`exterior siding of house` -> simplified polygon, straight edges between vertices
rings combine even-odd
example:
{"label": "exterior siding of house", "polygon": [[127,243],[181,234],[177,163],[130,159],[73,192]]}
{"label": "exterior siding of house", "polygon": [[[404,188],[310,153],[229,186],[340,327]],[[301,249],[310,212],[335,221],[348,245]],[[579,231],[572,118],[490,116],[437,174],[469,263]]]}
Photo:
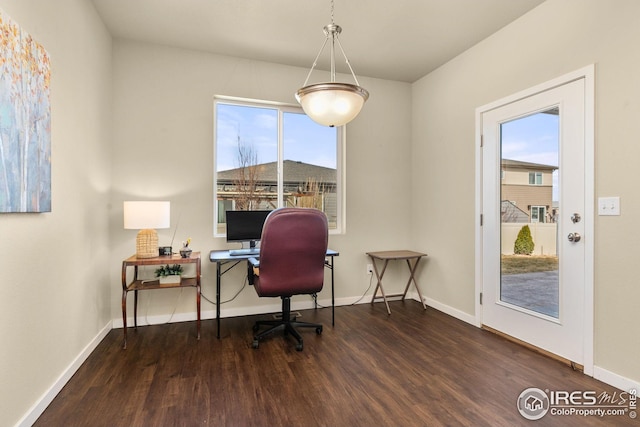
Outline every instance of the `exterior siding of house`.
{"label": "exterior siding of house", "polygon": [[[538,164],[504,159],[502,163],[502,171],[501,200],[511,202],[521,210],[527,213],[531,219],[531,206],[544,206],[547,214],[542,222],[548,222],[552,219],[553,177],[553,172],[558,167]],[[529,184],[530,173],[541,173],[542,177],[541,184]]]}
{"label": "exterior siding of house", "polygon": [[526,212],[530,212],[532,206],[545,206],[548,211],[550,211],[552,206],[552,186],[514,185],[502,185],[502,199],[510,201],[520,209]]}

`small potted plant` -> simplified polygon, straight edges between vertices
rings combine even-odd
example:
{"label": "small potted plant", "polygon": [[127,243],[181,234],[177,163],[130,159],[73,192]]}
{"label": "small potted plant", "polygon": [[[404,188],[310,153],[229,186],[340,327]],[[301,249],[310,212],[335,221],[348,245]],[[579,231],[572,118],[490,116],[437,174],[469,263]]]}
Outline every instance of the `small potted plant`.
{"label": "small potted plant", "polygon": [[175,264],[171,266],[167,264],[166,266],[162,266],[154,271],[157,278],[158,277],[160,284],[173,284],[181,282],[181,275],[183,271],[182,265],[178,264]]}

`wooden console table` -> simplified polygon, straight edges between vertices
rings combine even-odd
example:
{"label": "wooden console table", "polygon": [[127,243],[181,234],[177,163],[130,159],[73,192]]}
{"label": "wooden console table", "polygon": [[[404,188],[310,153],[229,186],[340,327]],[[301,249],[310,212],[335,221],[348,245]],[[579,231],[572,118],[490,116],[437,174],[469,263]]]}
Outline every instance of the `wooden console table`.
{"label": "wooden console table", "polygon": [[[383,298],[389,315],[391,314],[387,299],[389,297],[402,296],[403,301],[412,281],[415,286],[424,309],[426,310],[426,305],[420,291],[415,278],[415,272],[418,264],[421,258],[428,255],[423,253],[406,250],[396,250],[392,251],[368,252],[367,254],[371,259],[377,280],[377,284],[371,302],[372,305],[376,299]],[[410,277],[403,293],[401,294],[386,295],[382,285],[382,279],[390,260],[405,260],[409,269]],[[376,260],[383,261],[383,269],[379,272],[376,262]],[[379,288],[381,292],[381,296],[376,296]]]}
{"label": "wooden console table", "polygon": [[[197,317],[197,339],[200,340],[201,306],[201,263],[200,252],[192,252],[189,258],[183,258],[179,255],[161,256],[150,258],[138,258],[134,255],[123,261],[122,266],[122,286],[123,290],[122,297],[123,328],[124,332],[123,349],[127,348],[127,318],[126,305],[128,292],[134,291],[134,327],[137,328],[137,317],[138,291],[157,289],[164,289],[182,287],[196,287]],[[170,264],[195,264],[196,268],[196,275],[192,278],[181,278],[180,283],[160,284],[159,279],[153,280],[142,280],[138,278],[138,266],[158,266]],[[127,285],[127,267],[134,267],[133,280]]]}

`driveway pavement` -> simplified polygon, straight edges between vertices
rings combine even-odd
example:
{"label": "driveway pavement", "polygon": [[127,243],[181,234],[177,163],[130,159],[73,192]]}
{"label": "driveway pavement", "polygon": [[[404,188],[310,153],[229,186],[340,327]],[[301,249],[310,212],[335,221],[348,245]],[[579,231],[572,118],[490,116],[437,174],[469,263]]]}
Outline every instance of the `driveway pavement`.
{"label": "driveway pavement", "polygon": [[558,318],[559,314],[559,291],[558,270],[546,272],[526,273],[507,275],[503,275],[501,284],[502,286],[502,301],[512,304],[553,317]]}

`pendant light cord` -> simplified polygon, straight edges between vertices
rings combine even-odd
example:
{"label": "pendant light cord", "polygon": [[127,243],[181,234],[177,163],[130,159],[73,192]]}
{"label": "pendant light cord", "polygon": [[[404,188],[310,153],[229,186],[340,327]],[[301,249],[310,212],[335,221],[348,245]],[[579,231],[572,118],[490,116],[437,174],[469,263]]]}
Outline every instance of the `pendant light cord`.
{"label": "pendant light cord", "polygon": [[341,32],[341,28],[334,23],[334,0],[330,0],[331,9],[330,13],[331,19],[331,24],[324,27],[326,37],[323,44],[313,62],[312,66],[307,75],[303,87],[306,87],[313,72],[317,65],[317,61],[324,50],[331,37],[331,47],[330,58],[331,62],[330,77],[331,83],[335,82],[335,43],[337,42],[338,47],[343,56],[348,67],[357,86],[360,85],[349,61],[337,35]]}
{"label": "pendant light cord", "polygon": [[331,24],[334,25],[335,25],[334,20],[334,0],[331,0]]}

